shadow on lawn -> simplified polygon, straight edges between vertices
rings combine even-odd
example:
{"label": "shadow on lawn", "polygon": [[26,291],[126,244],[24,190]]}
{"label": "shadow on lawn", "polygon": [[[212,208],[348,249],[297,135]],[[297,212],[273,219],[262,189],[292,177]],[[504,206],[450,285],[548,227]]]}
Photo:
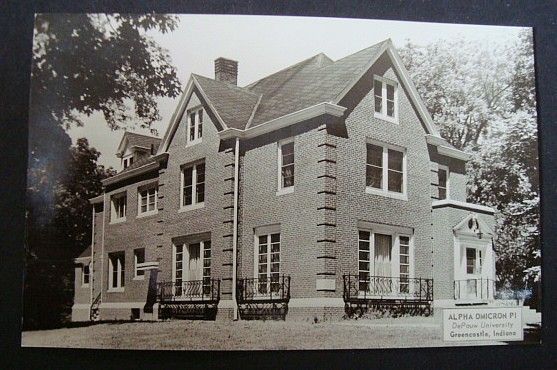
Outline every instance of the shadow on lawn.
{"label": "shadow on lawn", "polygon": [[94,326],[102,324],[117,325],[132,323],[139,323],[146,324],[151,323],[156,324],[154,323],[159,323],[162,321],[151,321],[129,320],[103,320],[99,321],[92,321],[74,322],[70,322],[59,325],[55,325],[38,329],[25,329],[21,331],[28,332],[34,331],[49,330],[71,328],[76,328]]}

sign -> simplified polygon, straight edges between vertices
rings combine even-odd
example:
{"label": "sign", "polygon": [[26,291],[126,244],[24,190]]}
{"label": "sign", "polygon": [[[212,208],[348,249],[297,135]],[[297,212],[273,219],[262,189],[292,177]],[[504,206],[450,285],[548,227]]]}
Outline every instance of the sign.
{"label": "sign", "polygon": [[445,309],[443,312],[443,329],[445,341],[518,341],[523,340],[523,331],[521,314],[523,310],[519,307],[479,308],[475,307],[473,308]]}

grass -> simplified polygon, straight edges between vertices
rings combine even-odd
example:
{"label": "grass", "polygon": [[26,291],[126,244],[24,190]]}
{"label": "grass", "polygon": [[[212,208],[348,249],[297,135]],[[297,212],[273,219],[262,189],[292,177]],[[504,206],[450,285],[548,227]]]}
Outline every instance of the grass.
{"label": "grass", "polygon": [[[313,323],[305,322],[256,321],[220,322],[175,320],[162,322],[146,322],[100,323],[89,326],[22,332],[22,345],[37,347],[113,348],[118,349],[204,350],[252,350],[340,349],[443,346],[460,344],[443,342],[441,328],[430,318],[414,319],[410,321],[402,319],[351,320],[336,322]],[[495,344],[483,342],[468,342],[464,345]]]}

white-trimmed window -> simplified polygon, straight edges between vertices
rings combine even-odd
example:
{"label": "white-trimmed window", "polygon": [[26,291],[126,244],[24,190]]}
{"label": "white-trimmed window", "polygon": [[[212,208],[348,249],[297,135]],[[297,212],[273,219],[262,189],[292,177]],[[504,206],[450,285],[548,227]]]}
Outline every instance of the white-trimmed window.
{"label": "white-trimmed window", "polygon": [[115,252],[108,254],[109,266],[108,278],[109,282],[109,291],[123,291],[125,283],[125,256],[124,252]]}
{"label": "white-trimmed window", "polygon": [[204,116],[202,108],[197,108],[189,111],[188,114],[187,137],[188,144],[193,144],[201,141],[202,137],[203,120]]}
{"label": "white-trimmed window", "polygon": [[111,210],[111,222],[117,222],[126,220],[127,198],[126,194],[124,191],[123,193],[112,195],[111,200],[112,205]]}
{"label": "white-trimmed window", "polygon": [[374,87],[373,89],[374,93],[375,117],[396,123],[398,119],[398,82],[379,76],[374,76]]}
{"label": "white-trimmed window", "polygon": [[447,166],[438,165],[438,169],[437,173],[438,181],[438,198],[439,200],[448,199],[450,195],[449,192],[449,170]]}
{"label": "white-trimmed window", "polygon": [[205,162],[200,162],[182,167],[181,176],[181,208],[197,207],[201,207],[204,205],[205,193]]}
{"label": "white-trimmed window", "polygon": [[89,262],[88,264],[84,264],[82,267],[82,286],[87,287],[85,286],[89,286],[90,281],[90,277],[91,265]]}
{"label": "white-trimmed window", "polygon": [[366,192],[373,193],[399,198],[406,199],[406,167],[406,150],[396,146],[381,143],[373,141],[367,143],[366,178]]}
{"label": "white-trimmed window", "polygon": [[150,186],[138,189],[138,216],[144,215],[153,214],[157,212],[157,201],[158,187],[155,185],[150,185]]}
{"label": "white-trimmed window", "polygon": [[275,232],[256,236],[256,249],[255,247],[256,264],[257,292],[260,294],[267,294],[271,292],[275,293],[280,291],[280,257],[281,241],[280,232]]}
{"label": "white-trimmed window", "polygon": [[290,192],[294,190],[294,179],[295,181],[294,172],[295,174],[294,167],[294,139],[288,139],[279,142],[278,147],[278,193],[285,193]]}
{"label": "white-trimmed window", "polygon": [[138,269],[138,265],[143,264],[145,261],[145,250],[144,248],[134,249],[134,279],[139,280],[144,279],[145,272],[141,269]]}
{"label": "white-trimmed window", "polygon": [[411,288],[409,283],[412,272],[411,253],[411,237],[407,234],[401,234],[397,231],[381,230],[382,231],[366,230],[358,230],[358,269],[359,291],[374,295],[408,293]]}
{"label": "white-trimmed window", "polygon": [[[180,244],[174,246],[174,254],[173,277],[175,284],[175,294],[179,296],[186,293],[202,294],[210,294],[211,290],[211,240],[198,241],[200,242]],[[195,282],[186,288],[183,282]]]}

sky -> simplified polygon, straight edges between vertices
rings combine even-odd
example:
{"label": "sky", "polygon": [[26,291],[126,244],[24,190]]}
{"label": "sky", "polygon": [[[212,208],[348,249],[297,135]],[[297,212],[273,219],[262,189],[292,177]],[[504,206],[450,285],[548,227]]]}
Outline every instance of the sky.
{"label": "sky", "polygon": [[[516,27],[465,25],[435,23],[329,18],[213,15],[181,15],[178,29],[169,34],[153,33],[149,34],[162,46],[168,50],[184,89],[191,73],[214,78],[214,60],[220,56],[238,61],[238,85],[243,86],[268,75],[322,52],[332,59],[336,60],[389,38],[393,41],[395,47],[402,47],[407,40],[422,47],[437,40],[458,38],[487,44],[508,42],[516,38],[522,28]],[[87,137],[90,144],[102,153],[99,162],[104,165],[120,169],[120,160],[114,155],[124,131],[110,131],[101,113],[84,118],[85,126],[70,129],[68,133],[74,142],[81,137]],[[179,99],[161,98],[158,102],[162,120],[151,125],[162,138]],[[145,130],[135,130],[140,133],[150,133]]]}

